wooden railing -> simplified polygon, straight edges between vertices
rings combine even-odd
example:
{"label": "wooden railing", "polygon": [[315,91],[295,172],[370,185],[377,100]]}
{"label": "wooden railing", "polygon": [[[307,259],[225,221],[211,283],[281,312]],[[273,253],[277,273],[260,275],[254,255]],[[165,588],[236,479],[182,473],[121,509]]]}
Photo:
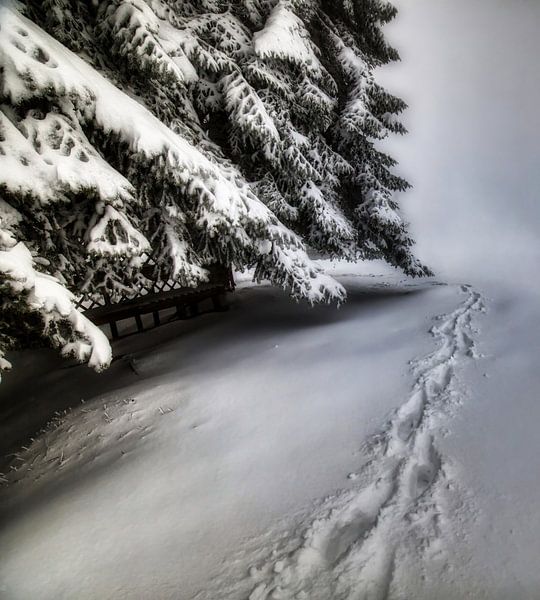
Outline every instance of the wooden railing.
{"label": "wooden railing", "polygon": [[162,323],[160,312],[169,309],[175,309],[174,313],[168,316],[167,321],[176,318],[191,318],[201,313],[200,306],[204,301],[208,301],[212,310],[219,311],[227,310],[226,293],[234,289],[234,281],[231,269],[218,265],[208,267],[210,273],[209,281],[194,288],[183,287],[173,281],[160,282],[156,283],[149,280],[150,284],[139,292],[136,296],[112,302],[106,297],[93,296],[88,298],[80,297],[79,306],[86,309],[84,313],[91,321],[98,325],[109,325],[112,339],[118,339],[120,335],[117,322],[127,319],[134,319],[137,333],[146,329],[142,319],[143,315],[152,314],[152,324],[155,328]]}

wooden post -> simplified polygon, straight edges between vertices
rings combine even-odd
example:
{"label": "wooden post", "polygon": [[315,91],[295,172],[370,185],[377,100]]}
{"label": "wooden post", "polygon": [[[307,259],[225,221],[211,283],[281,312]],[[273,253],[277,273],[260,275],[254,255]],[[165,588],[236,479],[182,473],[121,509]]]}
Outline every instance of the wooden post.
{"label": "wooden post", "polygon": [[136,313],[138,314],[135,314],[135,319],[137,327],[138,332],[142,332],[143,330],[143,325],[140,313]]}
{"label": "wooden post", "polygon": [[118,339],[119,337],[117,326],[115,321],[111,321],[109,322],[112,338],[114,339]]}

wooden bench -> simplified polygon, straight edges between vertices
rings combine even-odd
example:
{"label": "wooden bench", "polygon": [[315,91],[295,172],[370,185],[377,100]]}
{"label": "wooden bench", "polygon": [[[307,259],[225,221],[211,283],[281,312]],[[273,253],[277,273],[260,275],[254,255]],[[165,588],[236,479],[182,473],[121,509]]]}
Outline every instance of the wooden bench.
{"label": "wooden bench", "polygon": [[145,293],[131,299],[127,299],[116,303],[109,303],[88,309],[84,313],[91,321],[97,325],[109,324],[112,338],[117,340],[120,336],[117,325],[118,321],[130,318],[134,318],[138,332],[144,331],[142,316],[148,314],[152,314],[154,327],[161,325],[160,311],[173,308],[177,309],[172,318],[186,319],[200,315],[199,304],[206,300],[210,300],[214,311],[224,311],[228,309],[226,302],[226,292],[234,290],[234,282],[230,270],[213,270],[210,282],[202,284],[194,288],[179,287],[163,291]]}

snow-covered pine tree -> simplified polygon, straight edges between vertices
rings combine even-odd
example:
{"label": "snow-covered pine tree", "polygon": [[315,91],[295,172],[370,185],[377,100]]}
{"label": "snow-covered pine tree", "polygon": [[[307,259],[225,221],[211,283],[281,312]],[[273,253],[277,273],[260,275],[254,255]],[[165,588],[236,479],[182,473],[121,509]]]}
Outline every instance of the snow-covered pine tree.
{"label": "snow-covered pine tree", "polygon": [[391,192],[406,189],[407,183],[392,173],[393,160],[376,149],[375,142],[389,133],[405,131],[396,118],[405,105],[374,82],[374,68],[397,57],[385,42],[380,29],[396,12],[385,0],[87,0],[0,0],[0,248],[0,353],[39,334],[66,352],[101,369],[110,361],[110,351],[102,334],[75,309],[72,294],[115,298],[136,293],[145,282],[140,267],[147,261],[155,265],[152,277],[194,286],[206,279],[205,265],[217,262],[241,268],[254,265],[256,277],[290,289],[291,296],[316,301],[344,300],[344,289],[310,261],[305,245],[339,258],[381,257],[413,276],[429,272],[410,253],[411,243]]}

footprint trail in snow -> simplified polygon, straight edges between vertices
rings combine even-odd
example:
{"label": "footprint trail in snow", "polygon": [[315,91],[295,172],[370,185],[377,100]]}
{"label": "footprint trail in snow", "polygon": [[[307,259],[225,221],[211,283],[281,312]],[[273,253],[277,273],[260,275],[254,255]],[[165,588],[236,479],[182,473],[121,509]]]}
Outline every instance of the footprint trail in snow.
{"label": "footprint trail in snow", "polygon": [[486,311],[482,296],[469,286],[460,286],[466,297],[457,309],[436,319],[436,323],[430,331],[437,343],[436,349],[427,356],[411,363],[415,384],[406,401],[396,410],[384,429],[370,440],[367,446],[369,461],[357,475],[358,486],[326,500],[299,529],[299,533],[286,539],[271,549],[271,556],[261,565],[254,565],[249,572],[252,582],[249,600],[291,599],[306,600],[384,600],[390,596],[400,556],[417,552],[423,557],[440,553],[440,520],[445,517],[444,491],[453,486],[444,458],[437,449],[436,439],[442,417],[450,415],[462,398],[454,371],[464,361],[477,358],[474,345],[472,320],[475,313]]}

